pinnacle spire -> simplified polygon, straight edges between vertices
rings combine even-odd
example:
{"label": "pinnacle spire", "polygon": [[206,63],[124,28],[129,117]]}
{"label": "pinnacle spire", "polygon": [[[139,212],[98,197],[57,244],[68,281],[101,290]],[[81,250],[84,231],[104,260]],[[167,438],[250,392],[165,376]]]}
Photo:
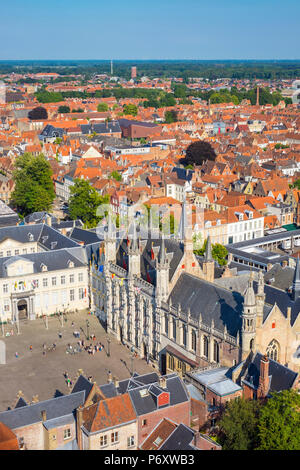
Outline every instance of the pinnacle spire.
{"label": "pinnacle spire", "polygon": [[179,225],[178,232],[177,236],[179,240],[183,243],[185,239],[185,236],[188,225],[187,216],[186,197],[184,194],[184,199],[182,204],[182,208],[180,221]]}
{"label": "pinnacle spire", "polygon": [[132,238],[130,246],[130,250],[133,252],[138,252],[139,248],[139,246],[136,227],[135,220],[133,223],[133,231]]}
{"label": "pinnacle spire", "polygon": [[292,289],[292,296],[294,301],[296,301],[300,296],[300,267],[299,256],[298,256],[294,274]]}
{"label": "pinnacle spire", "polygon": [[212,252],[212,248],[210,236],[208,235],[206,247],[204,257],[205,262],[209,262],[213,261]]}
{"label": "pinnacle spire", "polygon": [[161,265],[165,263],[167,260],[166,253],[165,242],[165,238],[163,233],[162,232],[161,243],[161,244],[158,256],[158,261]]}

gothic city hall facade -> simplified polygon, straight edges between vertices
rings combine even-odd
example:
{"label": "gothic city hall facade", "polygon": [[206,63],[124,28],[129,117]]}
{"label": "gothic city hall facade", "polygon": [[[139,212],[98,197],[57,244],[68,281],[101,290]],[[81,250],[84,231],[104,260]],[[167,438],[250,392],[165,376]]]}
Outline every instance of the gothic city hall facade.
{"label": "gothic city hall facade", "polygon": [[134,353],[150,361],[164,373],[174,370],[182,374],[195,367],[204,367],[218,364],[231,367],[248,361],[257,350],[299,372],[300,358],[299,344],[300,334],[299,312],[300,306],[300,262],[292,271],[292,288],[285,292],[265,283],[265,272],[258,271],[239,272],[229,258],[227,267],[220,267],[213,259],[211,242],[208,237],[204,257],[194,255],[192,234],[181,220],[177,238],[142,236],[133,224],[130,235],[116,240],[109,224],[99,247],[93,247],[90,254],[91,308],[106,326],[108,333],[113,335]]}

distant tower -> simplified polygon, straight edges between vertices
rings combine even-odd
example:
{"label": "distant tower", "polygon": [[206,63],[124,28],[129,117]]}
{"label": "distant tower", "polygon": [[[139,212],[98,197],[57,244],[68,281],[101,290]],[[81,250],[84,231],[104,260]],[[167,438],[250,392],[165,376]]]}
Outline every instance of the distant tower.
{"label": "distant tower", "polygon": [[137,68],[138,67],[134,66],[132,67],[131,68],[131,79],[135,79],[137,76]]}
{"label": "distant tower", "polygon": [[113,76],[113,60],[111,60],[111,76]]}
{"label": "distant tower", "polygon": [[257,97],[256,102],[256,106],[259,106],[259,86],[257,86],[257,95],[256,99]]}
{"label": "distant tower", "polygon": [[256,299],[255,294],[253,288],[253,276],[251,271],[248,286],[244,295],[244,301],[242,317],[242,360],[246,359],[251,351],[254,350],[255,345],[256,327]]}
{"label": "distant tower", "polygon": [[5,104],[6,102],[6,88],[5,83],[1,81],[0,84],[0,104]]}

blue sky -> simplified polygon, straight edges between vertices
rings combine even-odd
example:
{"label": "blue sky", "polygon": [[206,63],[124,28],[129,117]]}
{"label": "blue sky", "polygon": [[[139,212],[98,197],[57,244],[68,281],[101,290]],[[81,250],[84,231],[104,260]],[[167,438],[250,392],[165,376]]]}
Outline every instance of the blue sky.
{"label": "blue sky", "polygon": [[53,0],[46,2],[39,0],[12,0],[8,2],[1,2],[0,17],[0,60],[17,59],[152,59],[300,59],[300,0],[209,0],[152,0],[148,2],[141,0]]}

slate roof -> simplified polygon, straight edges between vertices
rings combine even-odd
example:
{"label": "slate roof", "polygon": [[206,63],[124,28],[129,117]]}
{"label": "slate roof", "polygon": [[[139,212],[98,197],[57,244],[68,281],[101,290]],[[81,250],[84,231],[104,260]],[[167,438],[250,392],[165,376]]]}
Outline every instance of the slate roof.
{"label": "slate roof", "polygon": [[95,243],[101,241],[98,236],[97,233],[76,227],[71,231],[70,236],[70,238],[75,241],[78,242],[84,242],[84,244],[88,244]]}
{"label": "slate roof", "polygon": [[43,138],[49,138],[62,137],[64,133],[64,129],[62,128],[55,128],[54,126],[47,124],[43,130],[40,135]]}
{"label": "slate roof", "polygon": [[0,421],[10,428],[15,429],[37,423],[42,421],[41,412],[46,411],[47,418],[46,423],[51,420],[73,414],[77,408],[84,403],[84,393],[82,390],[81,392],[65,395],[55,398],[19,408],[16,408],[12,410],[6,411],[0,413]]}
{"label": "slate roof", "polygon": [[[279,363],[269,358],[269,372],[270,384],[269,393],[275,392],[279,392],[283,390],[289,390],[294,384],[298,374],[290,369]],[[242,381],[257,389],[259,384],[260,367],[260,363],[263,356],[261,353],[256,353],[256,354],[252,361],[248,367],[247,373]]]}
{"label": "slate roof", "polygon": [[[153,385],[143,386],[127,391],[130,397],[137,415],[139,416],[147,414],[157,410],[156,394],[152,394],[150,389]],[[161,389],[162,392],[168,392],[170,397],[169,407],[171,406],[189,401],[189,397],[184,385],[180,377],[176,374],[171,374],[166,376],[165,375],[166,383],[166,388]],[[143,396],[139,392],[144,389],[150,393]],[[154,388],[160,388],[158,383],[156,383]]]}
{"label": "slate roof", "polygon": [[190,444],[194,438],[194,431],[183,424],[179,424],[169,437],[160,448],[160,450],[166,450],[164,451],[171,450],[195,450],[194,446]]}
{"label": "slate roof", "polygon": [[180,303],[181,309],[185,312],[191,311],[191,317],[198,321],[201,313],[203,323],[210,327],[213,318],[215,327],[221,331],[223,331],[226,324],[227,331],[230,335],[236,337],[237,333],[241,326],[241,316],[243,308],[244,297],[238,292],[228,290],[186,273],[182,273],[174,287],[169,297],[172,303],[172,306],[176,308]]}
{"label": "slate roof", "polygon": [[15,406],[15,408],[19,408],[21,407],[28,406],[28,405],[25,400],[21,397],[20,397],[17,402]]}
{"label": "slate roof", "polygon": [[148,373],[150,374],[139,375],[139,374],[135,372],[131,378],[123,380],[119,382],[118,392],[121,393],[126,393],[129,389],[136,388],[141,387],[139,386],[147,385],[158,382],[159,378],[158,374],[154,372]]}
{"label": "slate roof", "polygon": [[87,399],[92,389],[93,385],[93,383],[91,382],[86,378],[82,375],[80,375],[77,380],[73,388],[71,393],[74,394],[72,393],[84,392],[85,396],[85,400]]}
{"label": "slate roof", "polygon": [[71,254],[69,250],[63,249],[59,250],[41,252],[37,253],[25,254],[21,256],[14,256],[10,257],[0,258],[0,278],[6,278],[7,276],[6,271],[4,267],[19,260],[25,260],[33,262],[33,273],[37,273],[42,272],[42,265],[47,265],[47,271],[53,271],[65,269],[68,267],[68,261],[74,262],[74,268],[84,266],[87,264],[81,261],[76,257]]}
{"label": "slate roof", "polygon": [[98,134],[107,134],[111,132],[112,133],[121,133],[121,129],[118,121],[110,121],[112,122],[104,123],[90,124],[80,125],[82,134],[89,134],[95,132]]}
{"label": "slate roof", "polygon": [[46,224],[34,224],[32,225],[25,225],[2,227],[0,229],[0,243],[6,239],[12,239],[21,243],[37,242],[44,248],[48,250],[57,250],[63,248],[69,248],[79,246],[76,242],[61,234],[60,232]]}

